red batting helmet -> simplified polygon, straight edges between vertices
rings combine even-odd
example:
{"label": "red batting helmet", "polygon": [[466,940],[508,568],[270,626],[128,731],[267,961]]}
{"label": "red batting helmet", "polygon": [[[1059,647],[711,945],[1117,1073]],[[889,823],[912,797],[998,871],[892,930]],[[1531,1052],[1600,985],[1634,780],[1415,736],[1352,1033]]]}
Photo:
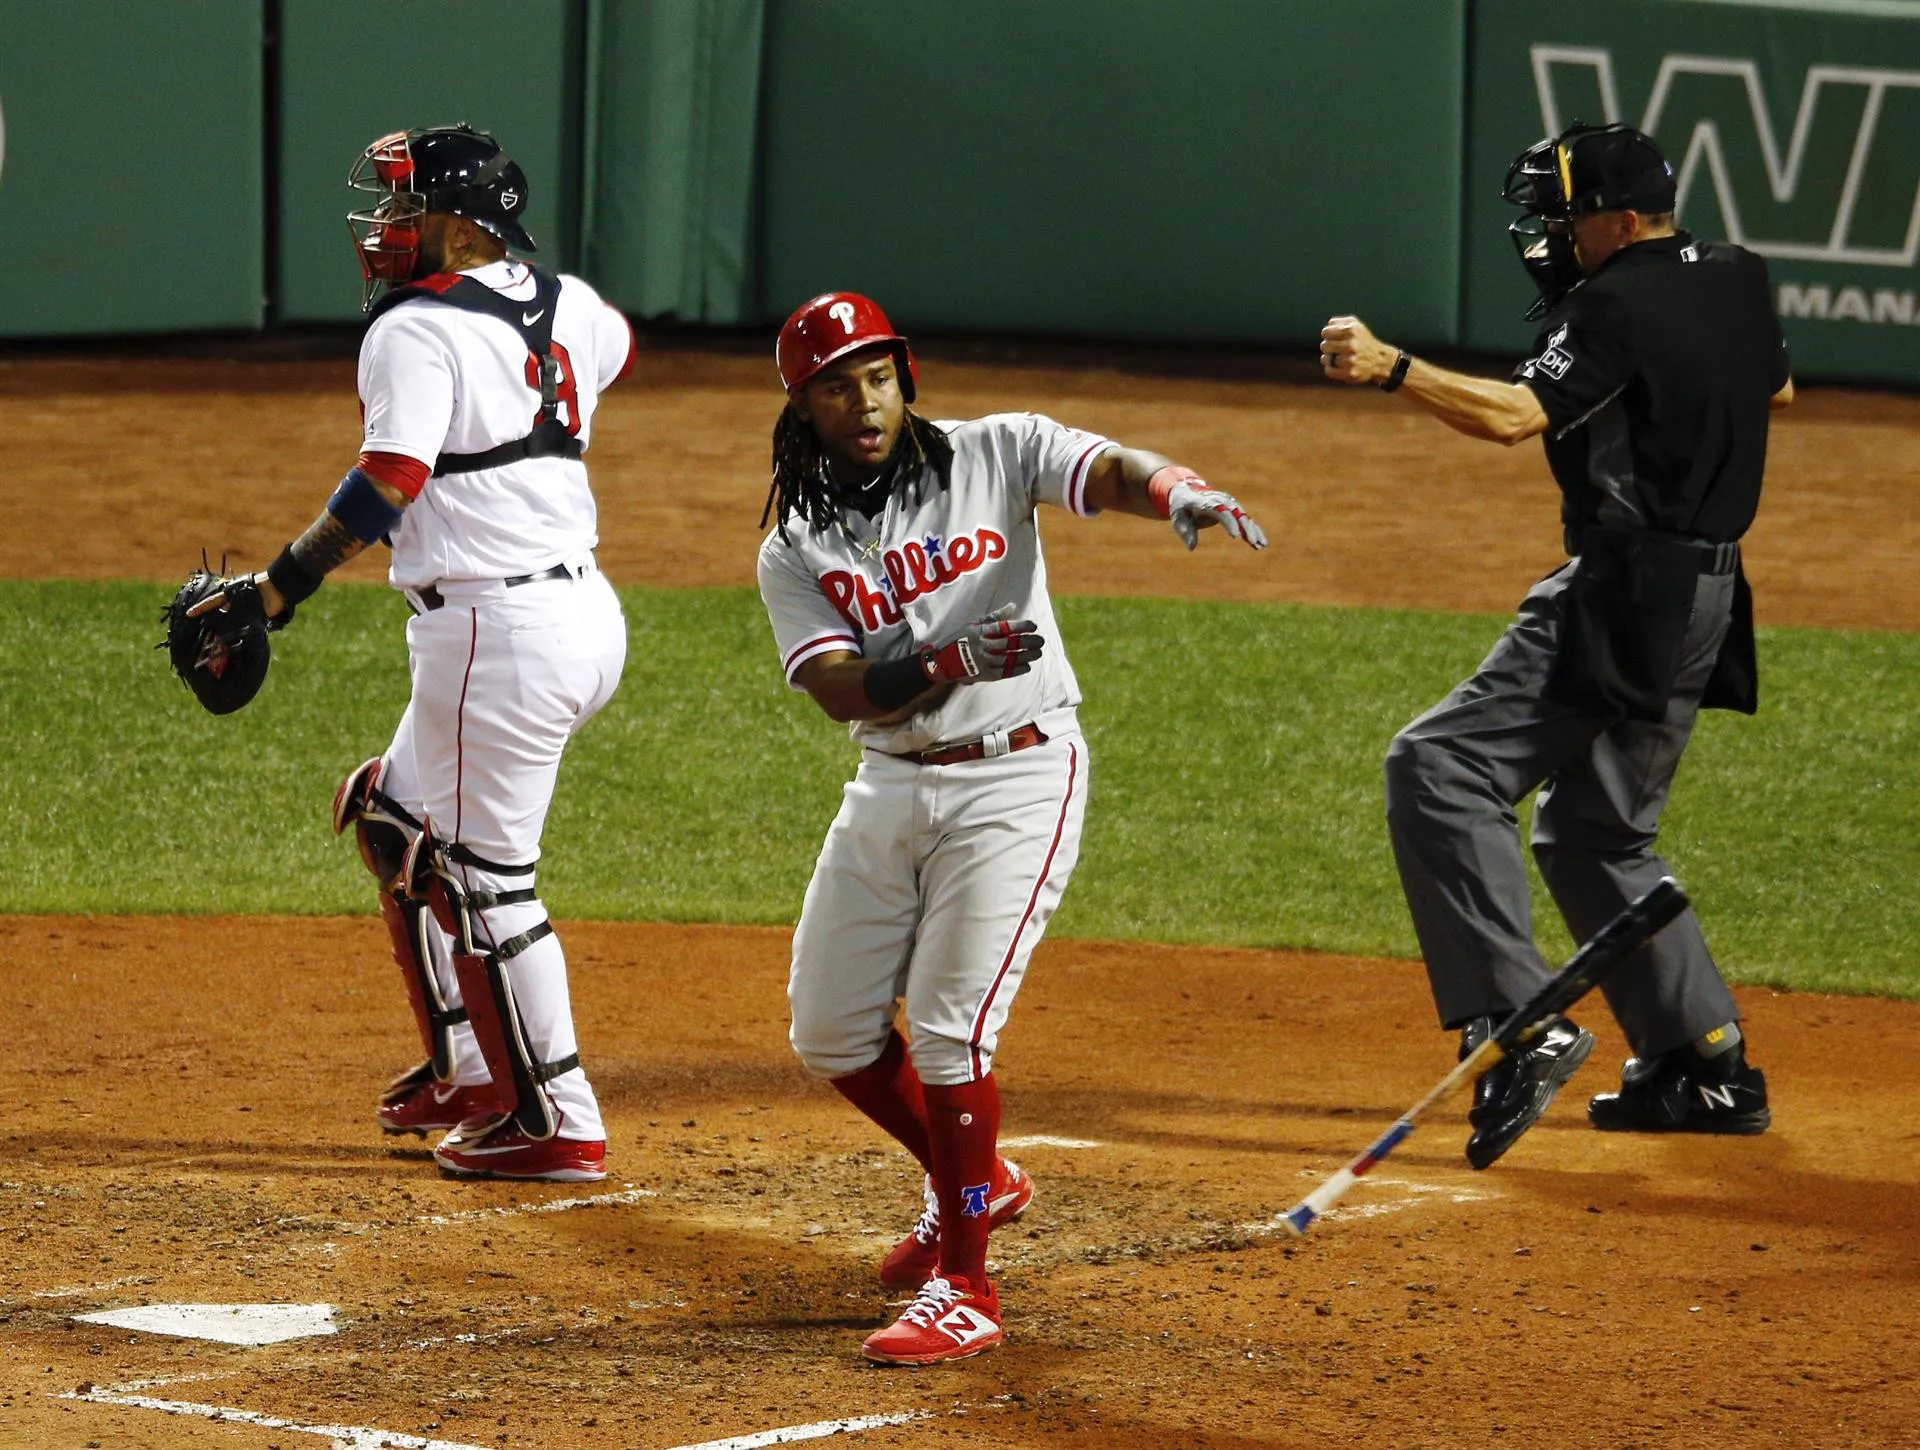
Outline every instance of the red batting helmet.
{"label": "red batting helmet", "polygon": [[832,292],[814,298],[795,311],[781,328],[776,349],[776,361],[784,385],[790,394],[828,365],[861,348],[889,344],[903,366],[901,389],[907,403],[914,401],[917,389],[917,370],[907,338],[897,333],[878,304],[858,293]]}

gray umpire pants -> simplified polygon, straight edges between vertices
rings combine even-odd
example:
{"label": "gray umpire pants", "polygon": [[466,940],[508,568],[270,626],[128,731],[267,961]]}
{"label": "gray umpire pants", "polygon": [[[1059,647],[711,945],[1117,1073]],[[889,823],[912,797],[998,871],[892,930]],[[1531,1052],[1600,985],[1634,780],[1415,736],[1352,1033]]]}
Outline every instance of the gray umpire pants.
{"label": "gray umpire pants", "polygon": [[[1520,1006],[1551,975],[1535,944],[1515,805],[1539,785],[1530,843],[1545,881],[1575,940],[1585,941],[1669,869],[1653,849],[1662,810],[1729,621],[1735,579],[1729,575],[1699,577],[1668,717],[1658,724],[1593,714],[1546,699],[1544,689],[1558,640],[1560,603],[1578,559],[1533,587],[1508,630],[1473,676],[1397,735],[1385,761],[1387,817],[1395,855],[1443,1028],[1453,1029],[1482,1014],[1500,1018]],[[1669,1052],[1740,1015],[1690,910],[1612,974],[1602,990],[1636,1056]]]}

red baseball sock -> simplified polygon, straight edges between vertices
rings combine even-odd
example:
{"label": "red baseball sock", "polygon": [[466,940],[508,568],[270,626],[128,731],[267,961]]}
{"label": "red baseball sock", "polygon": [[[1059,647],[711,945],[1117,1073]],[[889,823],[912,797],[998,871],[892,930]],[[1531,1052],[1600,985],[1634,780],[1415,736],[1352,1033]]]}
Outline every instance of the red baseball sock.
{"label": "red baseball sock", "polygon": [[882,1053],[876,1061],[858,1072],[832,1080],[832,1086],[859,1110],[908,1150],[928,1173],[933,1170],[928,1138],[927,1107],[920,1079],[907,1054],[906,1043],[897,1030],[892,1032]]}
{"label": "red baseball sock", "polygon": [[955,1086],[924,1086],[933,1163],[931,1175],[940,1211],[941,1232],[939,1270],[943,1277],[963,1276],[973,1289],[984,1288],[989,1225],[988,1204],[996,1162],[1001,1109],[998,1087],[991,1074],[977,1081]]}

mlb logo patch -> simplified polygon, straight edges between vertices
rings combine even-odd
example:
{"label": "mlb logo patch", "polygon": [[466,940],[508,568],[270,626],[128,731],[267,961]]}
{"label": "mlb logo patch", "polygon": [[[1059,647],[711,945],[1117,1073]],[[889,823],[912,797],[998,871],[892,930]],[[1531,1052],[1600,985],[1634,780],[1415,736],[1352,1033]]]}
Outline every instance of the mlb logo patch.
{"label": "mlb logo patch", "polygon": [[974,1186],[964,1186],[961,1190],[963,1215],[970,1217],[983,1216],[988,1213],[988,1197],[991,1186],[989,1182]]}

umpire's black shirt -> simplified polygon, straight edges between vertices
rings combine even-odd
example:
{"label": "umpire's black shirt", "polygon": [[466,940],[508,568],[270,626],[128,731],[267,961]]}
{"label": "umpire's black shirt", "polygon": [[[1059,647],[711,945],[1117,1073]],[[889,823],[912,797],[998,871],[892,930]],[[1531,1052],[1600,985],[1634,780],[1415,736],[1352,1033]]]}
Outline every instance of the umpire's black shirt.
{"label": "umpire's black shirt", "polygon": [[1697,242],[1681,232],[1624,247],[1574,289],[1549,315],[1531,355],[1514,374],[1533,391],[1550,421],[1545,443],[1548,462],[1563,495],[1563,517],[1572,551],[1586,525],[1651,531],[1714,543],[1738,541],[1757,510],[1767,443],[1770,399],[1789,379],[1789,364],[1763,259],[1735,245]]}

